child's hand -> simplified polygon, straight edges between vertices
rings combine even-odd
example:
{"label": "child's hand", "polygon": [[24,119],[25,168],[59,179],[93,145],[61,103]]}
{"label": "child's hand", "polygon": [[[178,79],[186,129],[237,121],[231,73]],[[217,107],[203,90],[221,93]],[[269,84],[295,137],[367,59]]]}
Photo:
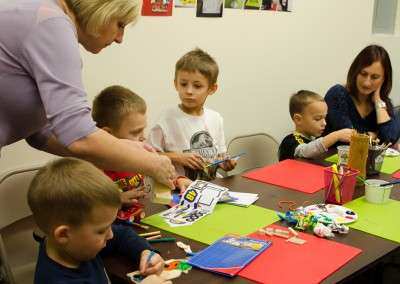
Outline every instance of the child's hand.
{"label": "child's hand", "polygon": [[120,196],[121,200],[122,206],[130,206],[134,203],[137,203],[139,198],[141,198],[145,196],[145,192],[142,190],[127,190],[129,191],[122,192]]}
{"label": "child's hand", "polygon": [[150,253],[150,250],[146,250],[142,251],[141,256],[139,268],[140,273],[143,275],[157,274],[158,275],[163,271],[164,265],[164,261],[162,257],[158,254],[156,253],[151,257],[149,261],[148,262],[148,257]]}
{"label": "child's hand", "polygon": [[338,136],[338,141],[345,142],[349,143],[354,132],[354,129],[346,128],[337,131]]}
{"label": "child's hand", "polygon": [[184,177],[178,177],[176,181],[176,186],[180,191],[181,195],[193,181],[188,178]]}
{"label": "child's hand", "polygon": [[233,170],[236,166],[237,165],[237,161],[235,160],[228,160],[218,166],[225,171],[229,171]]}
{"label": "child's hand", "polygon": [[202,158],[199,154],[195,153],[182,153],[179,158],[178,160],[180,164],[186,167],[196,170],[202,170],[204,166],[204,162]]}
{"label": "child's hand", "polygon": [[148,276],[141,281],[140,283],[143,284],[172,284],[172,282],[168,280],[166,280],[160,276],[158,275],[153,275],[155,274]]}

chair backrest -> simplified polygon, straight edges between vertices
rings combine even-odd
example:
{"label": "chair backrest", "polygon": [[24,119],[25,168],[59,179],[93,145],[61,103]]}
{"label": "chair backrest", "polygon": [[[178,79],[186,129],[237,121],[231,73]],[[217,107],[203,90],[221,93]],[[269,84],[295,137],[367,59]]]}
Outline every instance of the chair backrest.
{"label": "chair backrest", "polygon": [[228,152],[231,156],[244,152],[245,154],[237,161],[237,165],[234,170],[230,171],[229,175],[239,174],[248,170],[261,167],[278,162],[278,154],[279,144],[275,138],[268,134],[264,133],[255,133],[236,137],[231,140],[228,145]]}
{"label": "chair backrest", "polygon": [[34,166],[26,168],[10,171],[0,175],[0,267],[4,277],[6,278],[5,283],[17,284],[22,283],[33,283],[33,274],[37,256],[37,246],[32,237],[32,231],[35,226],[32,218],[28,220],[32,213],[27,203],[27,193],[30,183],[40,166]]}

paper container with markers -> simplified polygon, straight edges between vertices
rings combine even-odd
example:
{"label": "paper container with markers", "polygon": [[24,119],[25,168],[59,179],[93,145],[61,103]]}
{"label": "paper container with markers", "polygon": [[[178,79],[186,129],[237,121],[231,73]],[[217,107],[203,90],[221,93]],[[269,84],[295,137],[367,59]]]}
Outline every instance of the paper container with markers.
{"label": "paper container with markers", "polygon": [[356,178],[360,171],[343,166],[338,168],[335,164],[330,167],[326,167],[324,170],[325,192],[325,203],[337,204],[341,205],[346,203],[352,200],[356,182]]}

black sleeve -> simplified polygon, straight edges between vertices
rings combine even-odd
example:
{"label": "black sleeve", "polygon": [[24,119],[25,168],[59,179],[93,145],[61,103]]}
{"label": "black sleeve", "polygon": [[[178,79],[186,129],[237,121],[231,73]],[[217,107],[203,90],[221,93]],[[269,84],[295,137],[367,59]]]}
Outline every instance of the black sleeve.
{"label": "black sleeve", "polygon": [[299,144],[300,143],[298,143],[292,133],[284,138],[279,147],[279,161],[281,161],[287,159],[294,159],[294,156],[295,150]]}
{"label": "black sleeve", "polygon": [[137,235],[135,231],[131,227],[123,225],[112,225],[112,230],[114,235],[112,239],[108,241],[106,246],[101,252],[101,256],[105,256],[111,254],[117,254],[126,256],[134,262],[137,263],[140,261],[140,256],[142,251],[147,249],[149,250],[153,250],[149,243],[143,238]]}

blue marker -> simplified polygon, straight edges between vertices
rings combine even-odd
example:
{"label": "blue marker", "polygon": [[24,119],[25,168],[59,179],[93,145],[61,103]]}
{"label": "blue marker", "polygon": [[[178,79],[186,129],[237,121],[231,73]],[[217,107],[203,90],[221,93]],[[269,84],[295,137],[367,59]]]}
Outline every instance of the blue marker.
{"label": "blue marker", "polygon": [[241,153],[237,155],[235,155],[231,157],[226,158],[221,160],[217,160],[207,165],[206,167],[210,167],[213,166],[218,165],[225,162],[230,160],[234,160],[236,161],[242,156],[246,154],[246,153],[242,152],[244,153]]}

